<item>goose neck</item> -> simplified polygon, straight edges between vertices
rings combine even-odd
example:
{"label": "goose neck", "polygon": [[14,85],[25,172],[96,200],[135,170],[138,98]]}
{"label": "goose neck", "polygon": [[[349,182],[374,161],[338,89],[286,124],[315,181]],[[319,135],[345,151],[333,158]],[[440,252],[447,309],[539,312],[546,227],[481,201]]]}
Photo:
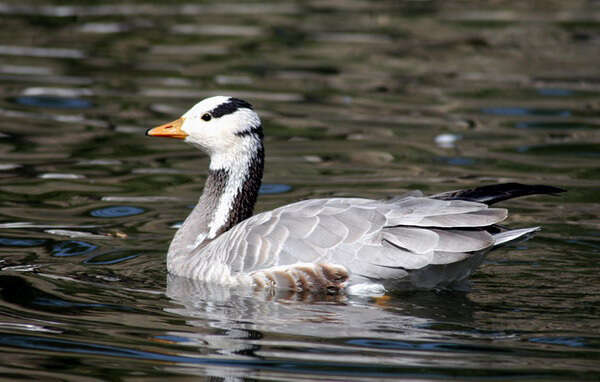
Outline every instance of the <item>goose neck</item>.
{"label": "goose neck", "polygon": [[245,153],[238,153],[234,156],[212,156],[207,181],[199,204],[203,204],[210,216],[208,226],[207,239],[212,239],[216,237],[252,215],[254,206],[256,202],[263,174],[264,160],[264,154],[262,146],[253,151]]}

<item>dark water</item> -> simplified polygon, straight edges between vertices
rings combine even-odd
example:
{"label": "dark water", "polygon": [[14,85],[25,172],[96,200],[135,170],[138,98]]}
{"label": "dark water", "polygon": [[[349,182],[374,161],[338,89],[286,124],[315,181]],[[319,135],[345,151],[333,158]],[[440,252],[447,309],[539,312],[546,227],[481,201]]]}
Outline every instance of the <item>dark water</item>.
{"label": "dark water", "polygon": [[[370,379],[536,381],[600,380],[600,2],[591,0],[562,2],[454,1],[153,2],[33,1],[0,3],[0,379],[92,381],[201,376],[218,380],[366,380]],[[552,184],[570,190],[559,197],[532,197],[505,203],[513,212],[509,223],[517,228],[541,224],[543,230],[532,240],[495,251],[474,278],[471,292],[407,292],[381,300],[284,294],[275,296],[208,286],[166,277],[164,255],[175,228],[194,205],[206,173],[207,159],[182,142],[145,138],[144,129],[172,120],[204,96],[229,94],[250,100],[262,116],[267,136],[267,170],[258,211],[304,198],[330,196],[386,197],[417,188],[429,193],[505,181]]]}

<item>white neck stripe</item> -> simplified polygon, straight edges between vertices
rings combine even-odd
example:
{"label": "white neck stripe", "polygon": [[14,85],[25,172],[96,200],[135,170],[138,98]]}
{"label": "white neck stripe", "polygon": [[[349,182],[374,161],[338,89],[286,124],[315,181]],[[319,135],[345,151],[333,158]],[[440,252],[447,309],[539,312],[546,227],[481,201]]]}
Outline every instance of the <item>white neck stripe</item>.
{"label": "white neck stripe", "polygon": [[219,230],[227,224],[235,199],[241,191],[245,181],[246,181],[254,150],[243,150],[244,146],[257,144],[252,140],[245,140],[244,144],[240,146],[241,150],[236,153],[229,153],[229,155],[214,155],[211,157],[210,170],[226,170],[228,176],[226,184],[222,194],[218,202],[217,207],[209,224],[209,232],[206,238],[211,239],[215,238]]}

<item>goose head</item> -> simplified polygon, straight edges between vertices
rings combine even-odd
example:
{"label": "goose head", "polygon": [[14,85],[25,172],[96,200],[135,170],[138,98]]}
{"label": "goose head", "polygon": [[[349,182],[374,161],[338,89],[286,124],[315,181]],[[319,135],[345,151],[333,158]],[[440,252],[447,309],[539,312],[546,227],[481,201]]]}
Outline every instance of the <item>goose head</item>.
{"label": "goose head", "polygon": [[211,157],[211,169],[224,168],[234,166],[236,160],[242,159],[262,149],[262,140],[263,136],[260,119],[249,103],[236,98],[225,96],[215,96],[200,101],[175,121],[148,130],[146,134],[151,136],[181,139],[199,148]]}
{"label": "goose head", "polygon": [[253,208],[257,198],[263,173],[264,161],[263,134],[260,119],[248,102],[236,98],[224,96],[217,96],[202,100],[176,120],[148,130],[146,134],[150,136],[176,138],[196,146],[210,156],[209,170],[204,189],[199,201],[192,213],[181,227],[171,245],[169,255],[188,250],[180,243],[191,242],[196,246],[214,238],[252,215]]}

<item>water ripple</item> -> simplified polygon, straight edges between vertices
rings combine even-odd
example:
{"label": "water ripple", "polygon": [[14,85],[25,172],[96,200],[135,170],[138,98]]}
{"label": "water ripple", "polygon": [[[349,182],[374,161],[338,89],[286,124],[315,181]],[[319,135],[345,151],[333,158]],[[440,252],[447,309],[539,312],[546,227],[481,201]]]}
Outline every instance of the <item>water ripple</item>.
{"label": "water ripple", "polygon": [[90,213],[91,216],[105,218],[111,218],[131,216],[138,215],[144,213],[146,210],[142,208],[138,207],[123,205],[113,206],[92,210]]}
{"label": "water ripple", "polygon": [[481,112],[487,114],[507,116],[530,116],[528,115],[536,116],[561,117],[565,118],[571,116],[571,110],[549,109],[541,109],[521,107],[488,107],[481,109]]}
{"label": "water ripple", "polygon": [[207,14],[242,15],[291,14],[299,12],[299,7],[292,3],[279,3],[275,4],[263,3],[234,3],[218,4],[175,4],[171,5],[137,4],[118,4],[87,6],[77,6],[65,5],[55,6],[51,5],[37,6],[0,4],[0,13],[9,14],[39,15],[58,17],[87,16],[111,16],[118,15],[125,16],[156,15],[160,16],[173,15],[198,15],[203,16]]}
{"label": "water ripple", "polygon": [[53,256],[61,257],[78,256],[86,254],[93,251],[99,247],[96,245],[81,241],[66,241],[58,243],[54,245],[51,252]]}
{"label": "water ripple", "polygon": [[[345,376],[350,378],[383,377],[410,377],[422,373],[422,367],[400,366],[392,366],[378,363],[374,364],[348,363],[321,360],[317,361],[311,361],[284,359],[235,359],[200,356],[179,355],[174,352],[161,352],[141,350],[122,346],[98,344],[91,342],[28,335],[8,334],[0,333],[0,345],[14,348],[63,353],[73,353],[163,362],[175,365],[208,365],[233,368],[256,369],[263,372],[276,371],[301,375],[317,375],[335,377]],[[487,377],[491,373],[497,377],[511,378],[526,377],[533,379],[538,378],[551,377],[553,373],[535,369],[528,371],[521,370],[517,371],[495,368],[482,371],[470,369],[470,377]],[[437,368],[429,368],[427,375],[431,378],[436,379],[455,375],[451,369]]]}
{"label": "water ripple", "polygon": [[42,245],[46,243],[46,240],[40,239],[12,238],[0,237],[0,246],[19,247],[33,247]]}
{"label": "water ripple", "polygon": [[536,343],[541,343],[555,345],[561,345],[571,347],[582,347],[586,346],[586,342],[584,338],[580,337],[537,337],[535,338],[530,338],[529,341]]}
{"label": "water ripple", "polygon": [[66,108],[77,109],[88,108],[92,106],[91,102],[85,100],[73,98],[55,97],[43,96],[39,97],[29,96],[25,96],[21,97],[18,97],[14,100],[18,103],[25,106],[41,107],[50,108]]}
{"label": "water ripple", "polygon": [[80,59],[85,57],[83,51],[75,49],[61,48],[34,47],[28,46],[18,46],[0,45],[0,55],[27,56],[38,57],[61,58]]}
{"label": "water ripple", "polygon": [[88,258],[84,260],[84,264],[97,265],[108,265],[117,264],[137,257],[141,254],[137,253],[131,254],[131,251],[123,251],[119,250],[117,251],[113,251],[106,253],[99,254]]}
{"label": "water ripple", "polygon": [[544,96],[559,97],[565,97],[573,95],[573,91],[569,89],[553,88],[541,88],[537,90],[539,94]]}

